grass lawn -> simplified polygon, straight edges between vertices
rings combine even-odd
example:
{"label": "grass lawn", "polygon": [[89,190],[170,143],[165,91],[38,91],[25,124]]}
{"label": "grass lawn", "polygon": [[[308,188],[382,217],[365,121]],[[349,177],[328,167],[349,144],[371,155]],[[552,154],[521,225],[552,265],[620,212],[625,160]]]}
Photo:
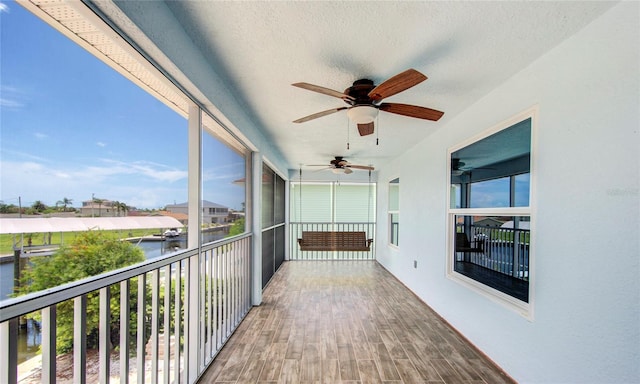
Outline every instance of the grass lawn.
{"label": "grass lawn", "polygon": [[[12,255],[14,251],[13,250],[14,238],[19,248],[21,240],[21,235],[1,234],[0,237],[0,255]],[[105,231],[112,233],[119,238],[137,237],[146,236],[154,234],[159,234],[160,229],[135,229],[131,230]],[[51,243],[55,245],[60,243],[67,244],[71,242],[76,236],[78,232],[64,232],[62,233],[51,233]],[[34,246],[46,244],[48,243],[48,234],[45,233],[24,234],[24,244],[28,245],[28,236],[31,235],[32,242],[30,243]]]}

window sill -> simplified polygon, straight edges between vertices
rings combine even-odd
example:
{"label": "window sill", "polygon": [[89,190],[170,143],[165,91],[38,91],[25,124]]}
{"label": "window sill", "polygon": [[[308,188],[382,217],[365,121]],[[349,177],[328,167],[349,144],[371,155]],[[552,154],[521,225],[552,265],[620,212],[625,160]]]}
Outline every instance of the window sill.
{"label": "window sill", "polygon": [[517,313],[530,321],[534,321],[533,308],[531,294],[529,296],[529,303],[524,302],[472,279],[464,275],[453,270],[451,265],[447,272],[447,278],[479,294],[484,297],[505,307]]}

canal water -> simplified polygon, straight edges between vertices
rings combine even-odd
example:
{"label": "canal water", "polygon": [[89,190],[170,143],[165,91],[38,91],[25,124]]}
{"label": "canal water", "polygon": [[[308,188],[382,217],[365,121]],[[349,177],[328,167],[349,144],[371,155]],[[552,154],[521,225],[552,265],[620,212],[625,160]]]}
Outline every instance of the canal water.
{"label": "canal water", "polygon": [[[31,320],[27,320],[21,324],[18,339],[18,363],[23,362],[39,353],[39,347],[41,343],[41,336],[39,324],[35,321]],[[183,235],[171,240],[163,241],[142,241],[135,244],[143,250],[147,259],[153,259],[162,256],[167,256],[186,248],[186,237]],[[12,262],[0,264],[0,300],[4,300],[10,298],[13,290],[13,283],[14,271]],[[203,233],[205,243],[216,241],[225,237],[227,233],[219,232],[211,232],[209,233]]]}

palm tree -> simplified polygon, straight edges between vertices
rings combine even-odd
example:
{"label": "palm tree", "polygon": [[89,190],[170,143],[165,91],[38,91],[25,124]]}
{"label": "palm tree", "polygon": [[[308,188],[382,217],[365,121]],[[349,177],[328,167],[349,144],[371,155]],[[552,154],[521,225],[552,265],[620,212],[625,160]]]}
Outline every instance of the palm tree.
{"label": "palm tree", "polygon": [[123,212],[123,216],[126,216],[126,212],[130,209],[129,208],[125,203],[117,201],[113,201],[112,204],[113,207],[116,211],[118,216],[120,216],[120,212]]}
{"label": "palm tree", "polygon": [[120,204],[120,208],[124,214],[123,215],[123,216],[127,216],[127,211],[128,213],[129,208],[126,203],[121,202]]}
{"label": "palm tree", "polygon": [[105,200],[104,199],[94,198],[93,197],[93,202],[94,204],[98,204],[99,208],[98,211],[98,216],[101,216],[101,207]]}
{"label": "palm tree", "polygon": [[62,200],[63,205],[63,209],[66,213],[67,209],[67,206],[71,205],[73,200],[66,197],[65,196]]}
{"label": "palm tree", "polygon": [[39,212],[46,210],[46,205],[39,200],[36,200],[31,206],[34,211]]}
{"label": "palm tree", "polygon": [[111,206],[112,204],[112,207],[115,211],[116,212],[116,216],[120,216],[121,204],[120,202],[116,200],[117,201],[112,201]]}
{"label": "palm tree", "polygon": [[72,204],[72,199],[70,199],[66,197],[63,198],[63,199],[56,202],[56,208],[58,205],[62,205],[63,207],[63,212],[66,212],[67,210],[67,206]]}

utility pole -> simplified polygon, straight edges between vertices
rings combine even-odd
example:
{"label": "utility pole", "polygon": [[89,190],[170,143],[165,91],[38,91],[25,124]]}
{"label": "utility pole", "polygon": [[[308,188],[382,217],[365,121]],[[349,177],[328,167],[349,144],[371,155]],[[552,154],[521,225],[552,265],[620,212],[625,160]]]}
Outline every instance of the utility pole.
{"label": "utility pole", "polygon": [[94,193],[92,193],[91,206],[92,209],[91,210],[92,214],[91,217],[94,217]]}
{"label": "utility pole", "polygon": [[[21,239],[20,248],[15,247],[15,240],[14,243],[14,258],[13,256],[14,277],[13,292],[17,295],[20,285],[21,269],[20,261],[21,263],[21,255],[24,249],[24,233],[21,233]],[[22,218],[21,196],[18,197],[19,213],[19,218]]]}

